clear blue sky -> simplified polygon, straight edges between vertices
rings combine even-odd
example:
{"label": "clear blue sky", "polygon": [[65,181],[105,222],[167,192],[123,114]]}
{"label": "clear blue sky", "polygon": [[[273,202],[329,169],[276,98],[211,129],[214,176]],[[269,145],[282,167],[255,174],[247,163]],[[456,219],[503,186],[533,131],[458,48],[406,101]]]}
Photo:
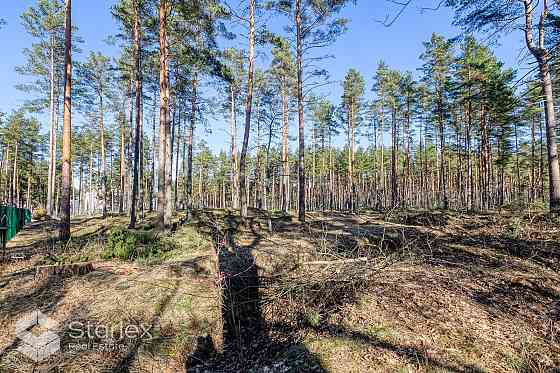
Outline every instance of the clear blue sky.
{"label": "clear blue sky", "polygon": [[[425,12],[420,15],[419,6],[433,7],[437,1],[417,0],[392,27],[387,28],[375,21],[384,19],[387,14],[393,15],[397,10],[391,3],[381,0],[359,0],[356,6],[351,5],[343,11],[343,16],[350,19],[349,31],[338,40],[335,44],[324,51],[337,57],[323,62],[325,68],[330,71],[332,80],[340,81],[350,67],[358,69],[366,78],[367,86],[371,88],[372,80],[378,61],[383,58],[394,69],[415,71],[421,64],[419,57],[423,49],[422,42],[428,40],[433,31],[448,37],[457,36],[461,31],[451,25],[452,13],[447,9]],[[24,95],[13,87],[23,79],[14,70],[15,66],[21,65],[25,62],[21,50],[32,43],[32,39],[21,25],[19,15],[36,1],[31,0],[17,0],[4,3],[0,16],[9,23],[0,30],[0,37],[3,42],[3,55],[0,61],[0,81],[2,85],[0,92],[0,111],[8,112],[20,106],[25,99]],[[107,45],[104,41],[108,36],[116,33],[117,25],[110,13],[110,8],[116,0],[74,0],[73,5],[73,24],[79,28],[79,34],[84,38],[83,52],[98,51],[113,56],[117,53],[116,49]],[[501,45],[495,47],[495,53],[509,67],[519,68],[518,56],[523,47],[523,39],[519,33],[500,39]],[[219,119],[212,124],[214,131],[209,135],[198,129],[197,138],[204,137],[214,150],[227,149],[223,129],[226,124]],[[338,101],[341,93],[340,83],[324,88],[334,102]],[[366,93],[371,97],[370,89]]]}

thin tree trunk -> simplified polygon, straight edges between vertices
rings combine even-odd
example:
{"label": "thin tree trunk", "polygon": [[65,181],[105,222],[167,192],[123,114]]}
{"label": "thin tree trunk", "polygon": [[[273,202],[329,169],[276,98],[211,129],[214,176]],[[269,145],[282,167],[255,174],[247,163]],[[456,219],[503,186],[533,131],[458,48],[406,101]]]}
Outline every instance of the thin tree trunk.
{"label": "thin tree trunk", "polygon": [[240,189],[240,199],[241,217],[248,217],[247,183],[246,176],[246,161],[250,131],[254,82],[254,49],[255,27],[255,0],[249,0],[249,46],[248,67],[247,88],[247,92],[245,116],[245,123],[243,143],[240,158],[240,164],[239,171],[241,188]]}
{"label": "thin tree trunk", "polygon": [[231,114],[230,119],[231,151],[231,178],[232,190],[231,194],[232,200],[232,205],[233,209],[239,208],[238,204],[239,200],[239,176],[238,171],[237,148],[237,142],[236,138],[237,136],[236,113],[236,102],[235,97],[236,97],[234,89],[232,84],[230,87],[231,95]]}
{"label": "thin tree trunk", "polygon": [[53,203],[54,185],[53,180],[56,176],[56,135],[55,118],[56,114],[55,105],[55,77],[54,54],[54,36],[51,36],[50,55],[50,122],[49,151],[48,179],[47,192],[47,200],[46,207],[47,215],[52,216],[53,210]]}
{"label": "thin tree trunk", "polygon": [[196,122],[197,102],[197,77],[195,76],[192,81],[191,113],[190,122],[187,135],[187,170],[186,181],[187,203],[187,211],[189,215],[189,219],[191,217],[193,206],[194,208],[193,197],[193,139],[195,126]]}
{"label": "thin tree trunk", "polygon": [[102,206],[102,217],[106,219],[107,213],[107,182],[106,159],[105,137],[104,122],[104,118],[103,95],[101,89],[99,97],[100,101],[99,103],[100,119],[100,137],[101,159],[101,184]]}

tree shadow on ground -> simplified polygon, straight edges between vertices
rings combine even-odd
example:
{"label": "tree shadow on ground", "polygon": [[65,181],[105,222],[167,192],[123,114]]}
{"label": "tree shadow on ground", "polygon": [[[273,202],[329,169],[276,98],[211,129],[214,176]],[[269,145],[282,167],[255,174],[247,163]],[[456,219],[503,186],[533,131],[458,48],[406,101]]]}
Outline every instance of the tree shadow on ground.
{"label": "tree shadow on ground", "polygon": [[[270,372],[283,372],[287,369],[295,369],[300,372],[326,372],[321,363],[295,335],[285,335],[281,338],[274,337],[263,316],[261,292],[261,282],[254,252],[263,238],[258,229],[258,222],[251,218],[244,220],[228,212],[225,216],[218,218],[209,215],[199,221],[199,230],[212,238],[217,252],[219,273],[222,283],[223,351],[215,351],[208,339],[199,341],[197,349],[190,357],[187,368],[189,372],[247,372],[251,371],[260,372],[266,369]],[[254,239],[248,245],[237,245],[236,236],[241,229],[249,230]]]}
{"label": "tree shadow on ground", "polygon": [[[113,367],[110,372],[121,373],[130,372],[133,364],[139,352],[139,350],[143,343],[142,338],[137,338],[127,345],[127,350],[125,353]],[[154,328],[158,328],[160,319],[173,298],[177,293],[179,287],[178,285],[178,281],[176,281],[171,292],[167,293],[166,295],[157,306],[156,311],[152,317],[149,330],[153,330]]]}
{"label": "tree shadow on ground", "polygon": [[320,335],[335,338],[340,338],[348,340],[372,347],[384,351],[392,353],[406,360],[409,364],[419,365],[426,368],[437,370],[443,370],[447,372],[460,373],[483,373],[485,371],[476,366],[470,365],[455,364],[444,362],[433,356],[429,356],[427,352],[411,346],[399,345],[371,336],[361,332],[348,329],[337,325],[329,324],[325,324],[313,329]]}
{"label": "tree shadow on ground", "polygon": [[[395,255],[396,260],[411,258],[416,265],[432,267],[446,278],[444,282],[436,281],[433,286],[445,286],[449,292],[463,295],[493,315],[500,317],[515,317],[529,324],[536,322],[544,324],[557,321],[560,316],[560,283],[559,278],[536,275],[534,271],[535,266],[558,274],[560,259],[560,242],[533,240],[513,237],[505,230],[497,230],[496,235],[481,234],[479,230],[492,222],[492,216],[464,216],[459,227],[452,226],[449,220],[439,212],[435,222],[429,213],[404,219],[406,224],[396,224],[365,220],[358,216],[343,214],[323,214],[328,218],[312,219],[306,224],[294,223],[290,217],[275,218],[272,223],[274,232],[288,239],[304,240],[316,247],[328,244],[342,257],[366,256],[374,259]],[[256,242],[248,246],[251,253],[261,241],[267,239],[259,235],[258,224],[249,222],[248,227],[257,227],[253,233]],[[408,296],[397,286],[391,288],[393,301],[400,302]],[[239,218],[230,216],[224,218],[231,223],[230,231],[235,231],[239,225]],[[223,244],[225,235],[228,245],[232,244],[231,236],[222,234],[216,244]],[[350,296],[343,302],[351,303],[357,300]],[[254,263],[250,260],[244,264],[247,269]],[[468,366],[461,371],[473,371]],[[239,253],[229,253],[237,258]],[[422,286],[423,281],[419,279],[417,283]],[[410,310],[417,313],[422,310]]]}
{"label": "tree shadow on ground", "polygon": [[[341,252],[354,252],[361,249],[365,250],[364,255],[383,256],[394,254],[411,257],[415,264],[432,267],[438,271],[443,270],[446,281],[443,285],[449,287],[449,291],[464,295],[494,316],[503,317],[513,317],[531,324],[542,326],[542,334],[548,338],[545,325],[558,322],[560,306],[560,278],[556,275],[560,269],[560,242],[549,240],[545,241],[512,237],[507,229],[496,229],[496,235],[481,233],[478,219],[463,218],[461,226],[445,225],[445,219],[439,219],[436,226],[445,230],[431,230],[422,225],[400,226],[358,221],[351,217],[337,217],[335,222],[323,220],[311,223],[310,231],[315,233],[316,240],[325,240],[338,247]],[[429,216],[421,216],[421,224],[429,223]],[[406,298],[405,294],[395,296],[395,301]],[[412,219],[407,219],[408,224],[420,224]]]}
{"label": "tree shadow on ground", "polygon": [[[6,297],[5,302],[3,301],[0,306],[0,317],[7,320],[21,317],[31,312],[39,311],[51,318],[59,306],[65,303],[73,303],[76,301],[66,298],[65,282],[70,280],[74,276],[66,277],[55,275],[51,275],[38,279],[34,279],[33,275],[28,274],[24,274],[17,279],[30,285],[29,291],[22,291],[18,288],[18,294],[13,296]],[[54,319],[61,328],[57,333],[61,338],[61,349],[73,340],[67,338],[67,329],[63,329],[80,314],[87,314],[88,305],[84,300],[72,305],[72,309],[64,314],[69,316],[64,320]],[[69,360],[63,354],[57,353],[45,360],[33,365],[34,369],[39,369],[39,371],[51,371],[58,366],[64,366],[64,359]],[[114,281],[114,274],[106,271],[97,271],[96,277],[89,277],[90,280],[94,281],[101,287]],[[14,333],[13,341],[10,344],[0,351],[0,363],[13,351],[19,347],[21,342]]]}

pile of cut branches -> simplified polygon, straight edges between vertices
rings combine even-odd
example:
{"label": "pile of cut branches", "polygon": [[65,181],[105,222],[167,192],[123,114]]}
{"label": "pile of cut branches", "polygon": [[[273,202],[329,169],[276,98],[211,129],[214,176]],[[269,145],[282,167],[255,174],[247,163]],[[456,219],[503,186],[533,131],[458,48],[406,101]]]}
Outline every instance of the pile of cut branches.
{"label": "pile of cut branches", "polygon": [[[406,249],[406,244],[401,246],[400,250],[388,252],[380,247],[375,247],[370,243],[363,245],[359,242],[354,242],[352,247],[340,247],[349,244],[344,239],[330,240],[322,239],[316,241],[315,249],[302,255],[299,263],[295,267],[288,271],[261,278],[261,285],[264,289],[262,299],[269,304],[279,303],[278,312],[301,313],[316,312],[320,314],[327,314],[335,311],[347,304],[355,302],[367,289],[373,277],[397,263],[402,263],[405,257],[403,253]],[[380,239],[378,244],[382,245],[384,240]],[[292,306],[285,309],[287,303]]]}

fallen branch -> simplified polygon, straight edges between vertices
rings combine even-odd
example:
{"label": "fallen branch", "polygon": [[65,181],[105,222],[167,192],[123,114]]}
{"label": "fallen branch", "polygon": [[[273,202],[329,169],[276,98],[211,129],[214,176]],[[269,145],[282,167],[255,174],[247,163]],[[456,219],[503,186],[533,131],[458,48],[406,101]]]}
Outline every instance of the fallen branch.
{"label": "fallen branch", "polygon": [[303,265],[336,265],[353,263],[362,262],[368,262],[370,258],[366,257],[362,257],[360,258],[347,259],[335,260],[319,261],[305,262],[301,264]]}

